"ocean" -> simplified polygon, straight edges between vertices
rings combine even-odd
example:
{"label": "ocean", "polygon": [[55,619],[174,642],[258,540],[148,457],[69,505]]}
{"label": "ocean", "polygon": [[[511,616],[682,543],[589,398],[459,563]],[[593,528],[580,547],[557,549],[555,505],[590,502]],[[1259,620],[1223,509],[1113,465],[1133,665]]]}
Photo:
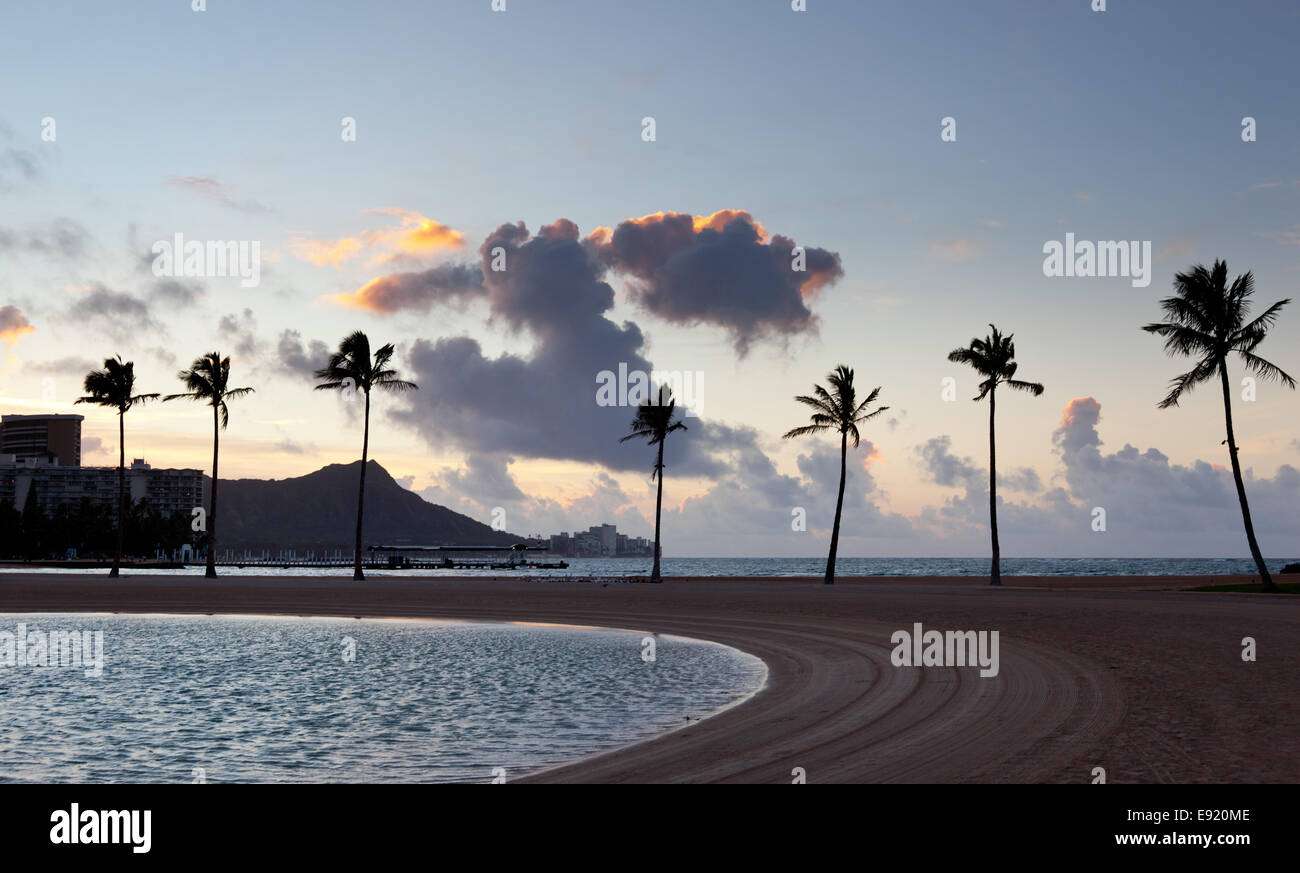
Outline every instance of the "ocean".
{"label": "ocean", "polygon": [[[307,618],[6,614],[0,622],[0,782],[156,783],[479,782],[508,781],[528,772],[667,732],[746,699],[766,682],[766,667],[759,659],[719,644],[670,636],[653,636],[653,653],[643,633],[533,625]],[[65,631],[84,641],[77,664],[37,666],[37,632],[45,639]]]}

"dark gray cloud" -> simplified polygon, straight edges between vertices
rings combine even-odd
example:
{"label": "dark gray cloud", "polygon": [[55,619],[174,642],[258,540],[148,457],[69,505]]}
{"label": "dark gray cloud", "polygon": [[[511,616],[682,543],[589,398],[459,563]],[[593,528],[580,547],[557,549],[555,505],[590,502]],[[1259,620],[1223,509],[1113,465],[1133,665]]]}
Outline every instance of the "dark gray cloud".
{"label": "dark gray cloud", "polygon": [[787,338],[817,331],[817,319],[807,305],[806,298],[844,275],[838,254],[816,247],[804,247],[802,270],[795,268],[795,241],[779,234],[766,239],[766,232],[745,212],[724,211],[702,221],[688,214],[670,213],[621,222],[611,233],[594,234],[587,242],[610,269],[628,276],[628,288],[634,300],[653,314],[682,325],[709,324],[728,330],[739,353],[745,355],[753,341],[767,337]]}
{"label": "dark gray cloud", "polygon": [[256,355],[261,345],[256,334],[256,320],[251,309],[245,308],[242,313],[225,315],[219,320],[218,329],[223,343],[233,342],[236,355],[241,358],[248,359]]}
{"label": "dark gray cloud", "polygon": [[151,299],[175,307],[185,307],[195,305],[205,297],[203,285],[198,281],[179,279],[161,279],[153,283],[149,292]]}
{"label": "dark gray cloud", "polygon": [[277,344],[277,357],[279,364],[291,374],[307,377],[311,377],[328,362],[331,350],[323,341],[313,340],[305,347],[300,331],[287,329],[280,334]]}
{"label": "dark gray cloud", "polygon": [[[483,453],[591,461],[623,470],[645,464],[644,452],[618,443],[634,413],[629,408],[597,406],[597,374],[618,368],[620,362],[649,373],[651,367],[642,354],[643,336],[635,324],[617,325],[605,316],[614,303],[614,291],[603,279],[604,268],[580,242],[576,225],[562,218],[531,236],[522,223],[501,225],[482,244],[484,288],[493,319],[535,340],[531,352],[486,357],[478,341],[469,337],[445,337],[435,341],[418,340],[410,350],[411,377],[422,389],[402,396],[391,416],[424,436],[432,444],[449,444]],[[495,248],[504,250],[507,270],[490,270]]]}
{"label": "dark gray cloud", "polygon": [[152,316],[149,306],[144,300],[128,293],[113,290],[101,284],[95,284],[87,291],[79,293],[67,311],[68,323],[85,325],[101,330],[111,338],[120,341],[152,331],[162,331],[163,325]]}

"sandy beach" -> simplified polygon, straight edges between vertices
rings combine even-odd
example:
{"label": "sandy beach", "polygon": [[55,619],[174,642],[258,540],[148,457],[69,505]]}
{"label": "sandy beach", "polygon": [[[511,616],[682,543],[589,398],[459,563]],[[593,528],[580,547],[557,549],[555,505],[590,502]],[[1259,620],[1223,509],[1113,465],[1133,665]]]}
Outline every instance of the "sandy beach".
{"label": "sandy beach", "polygon": [[[1300,679],[1300,602],[1295,597],[1191,592],[1188,588],[1212,583],[1208,577],[1009,577],[1000,591],[977,579],[845,579],[830,587],[815,579],[670,579],[664,585],[376,576],[364,583],[322,578],[127,576],[115,581],[97,577],[11,573],[0,575],[0,611],[272,614],[528,621],[609,627],[694,637],[731,645],[764,659],[770,670],[766,688],[749,700],[721,714],[647,742],[578,760],[522,780],[549,782],[790,782],[794,768],[803,768],[808,782],[1092,782],[1094,767],[1105,767],[1107,782],[1233,783],[1300,782]],[[890,634],[918,622],[928,629],[999,631],[1001,660],[999,675],[982,679],[974,667],[897,668],[890,662]],[[1242,661],[1242,637],[1257,640],[1258,661]],[[1217,576],[1215,584],[1249,580]]]}

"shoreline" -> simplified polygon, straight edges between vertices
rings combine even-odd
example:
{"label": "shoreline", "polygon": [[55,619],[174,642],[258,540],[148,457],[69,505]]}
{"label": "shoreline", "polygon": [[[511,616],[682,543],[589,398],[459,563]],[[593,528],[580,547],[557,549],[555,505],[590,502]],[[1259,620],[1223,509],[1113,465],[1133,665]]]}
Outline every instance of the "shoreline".
{"label": "shoreline", "polygon": [[[1109,782],[1300,782],[1300,732],[1292,668],[1300,659],[1300,611],[1292,597],[1185,591],[1208,582],[1208,577],[1013,577],[998,590],[977,577],[861,577],[823,586],[820,579],[669,579],[662,585],[572,582],[514,577],[386,577],[361,583],[335,577],[248,577],[126,576],[119,578],[0,573],[0,612],[209,613],[541,622],[612,628],[639,628],[727,645],[767,664],[767,683],[746,700],[677,730],[537,771],[513,782],[790,782],[795,767],[805,768],[808,782],[1091,782],[1093,766],[1106,767]],[[890,634],[915,622],[930,628],[999,630],[1002,642],[1001,672],[988,680],[964,668],[895,668],[890,662]],[[1259,662],[1242,663],[1240,641],[1247,634],[1258,639]],[[1216,581],[1248,581],[1250,577],[1220,577]]]}

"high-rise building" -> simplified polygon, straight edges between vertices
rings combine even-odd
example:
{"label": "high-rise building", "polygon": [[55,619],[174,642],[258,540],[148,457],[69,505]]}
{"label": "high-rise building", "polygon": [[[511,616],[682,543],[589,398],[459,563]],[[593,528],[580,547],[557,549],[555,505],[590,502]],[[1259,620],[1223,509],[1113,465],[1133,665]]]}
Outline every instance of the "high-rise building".
{"label": "high-rise building", "polygon": [[586,531],[577,532],[572,536],[565,532],[549,537],[549,553],[558,556],[601,557],[642,557],[652,554],[653,550],[648,540],[643,537],[631,537],[617,532],[616,525],[610,524],[593,525]]}
{"label": "high-rise building", "polygon": [[553,535],[549,538],[549,553],[556,556],[571,556],[574,554],[573,549],[573,540],[566,531],[559,534]]}
{"label": "high-rise building", "polygon": [[[12,453],[0,455],[0,501],[8,502],[20,511],[26,506],[29,492],[34,492],[35,506],[48,516],[61,505],[76,506],[83,498],[99,506],[116,507],[118,492],[118,469],[114,467],[67,467],[37,460],[19,460]],[[150,507],[164,515],[191,514],[194,508],[203,505],[204,477],[202,471],[195,469],[154,469],[138,458],[125,472],[129,498],[134,503],[147,499]]]}
{"label": "high-rise building", "polygon": [[84,417],[80,415],[8,415],[0,416],[0,454],[11,454],[21,461],[44,461],[64,467],[79,467],[81,463],[81,425]]}

